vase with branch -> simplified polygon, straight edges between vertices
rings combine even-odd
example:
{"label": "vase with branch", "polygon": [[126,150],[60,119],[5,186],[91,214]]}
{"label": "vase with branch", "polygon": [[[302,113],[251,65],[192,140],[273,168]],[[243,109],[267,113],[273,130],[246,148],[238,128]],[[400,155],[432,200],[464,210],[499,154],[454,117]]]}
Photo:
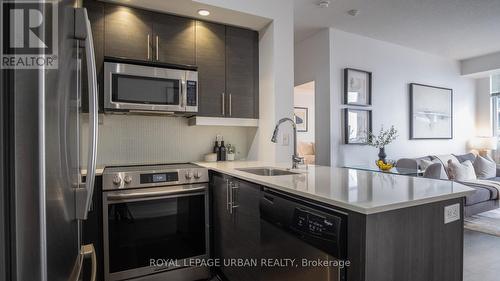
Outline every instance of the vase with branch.
{"label": "vase with branch", "polygon": [[386,159],[387,156],[385,152],[385,147],[394,141],[398,137],[397,132],[397,130],[393,127],[395,126],[391,126],[390,129],[384,130],[383,126],[382,126],[378,134],[378,135],[373,134],[373,132],[368,132],[367,142],[366,144],[370,146],[372,146],[379,149],[378,158],[379,156],[379,161],[383,161],[382,162],[387,164]]}

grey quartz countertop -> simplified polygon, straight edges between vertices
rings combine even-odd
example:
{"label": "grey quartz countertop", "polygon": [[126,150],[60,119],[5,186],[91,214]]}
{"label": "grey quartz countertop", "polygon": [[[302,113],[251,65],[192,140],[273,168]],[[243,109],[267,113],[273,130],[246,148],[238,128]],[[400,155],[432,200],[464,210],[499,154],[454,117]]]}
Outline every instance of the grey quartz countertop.
{"label": "grey quartz countertop", "polygon": [[419,177],[413,177],[343,168],[339,168],[324,166],[310,166],[306,169],[291,170],[298,174],[277,176],[261,176],[237,170],[241,168],[260,167],[274,167],[285,168],[290,165],[253,161],[229,161],[227,162],[196,162],[194,163],[212,170],[258,184],[338,207],[364,214],[371,214],[467,196],[474,190],[464,185],[452,181],[436,180]]}

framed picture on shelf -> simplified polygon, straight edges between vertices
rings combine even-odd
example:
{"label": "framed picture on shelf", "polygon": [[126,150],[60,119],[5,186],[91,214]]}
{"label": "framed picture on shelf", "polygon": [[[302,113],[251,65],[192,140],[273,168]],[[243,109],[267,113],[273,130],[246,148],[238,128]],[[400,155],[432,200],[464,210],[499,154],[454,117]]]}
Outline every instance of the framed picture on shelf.
{"label": "framed picture on shelf", "polygon": [[345,108],[344,111],[344,132],[345,144],[366,144],[368,139],[368,132],[372,132],[372,111],[368,110]]}
{"label": "framed picture on shelf", "polygon": [[453,91],[452,89],[412,83],[410,85],[410,139],[414,140],[421,139],[453,139]]}
{"label": "framed picture on shelf", "polygon": [[344,103],[348,105],[366,106],[370,106],[372,103],[372,73],[367,71],[349,68],[344,68]]}
{"label": "framed picture on shelf", "polygon": [[297,127],[297,131],[300,132],[307,132],[308,130],[308,108],[302,107],[294,107],[294,120]]}

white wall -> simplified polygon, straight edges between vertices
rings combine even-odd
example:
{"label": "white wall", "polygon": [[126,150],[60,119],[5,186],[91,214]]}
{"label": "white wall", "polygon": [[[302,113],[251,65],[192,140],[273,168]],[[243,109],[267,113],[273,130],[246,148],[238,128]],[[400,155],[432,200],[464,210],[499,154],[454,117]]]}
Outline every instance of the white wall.
{"label": "white wall", "polygon": [[[275,0],[271,1],[265,0],[195,0],[198,2],[271,19],[272,23],[259,32],[260,39],[259,44],[259,65],[260,115],[259,128],[252,142],[248,158],[269,161],[289,161],[293,150],[293,146],[276,145],[270,142],[274,126],[279,119],[293,116],[294,55],[293,24],[293,1],[285,0]],[[282,134],[291,135],[291,126],[286,126],[281,130]]]}
{"label": "white wall", "polygon": [[490,77],[486,78],[476,79],[476,83],[475,87],[476,91],[476,136],[491,136],[493,127],[492,120],[492,111],[490,87]]}
{"label": "white wall", "polygon": [[315,108],[316,112],[315,121],[316,162],[318,165],[330,165],[331,154],[330,133],[331,122],[333,124],[340,121],[331,119],[330,114],[330,94],[331,90],[330,67],[330,36],[329,29],[325,29],[300,42],[295,45],[295,85],[299,85],[311,81],[315,81]]}
{"label": "white wall", "polygon": [[[99,126],[97,162],[99,166],[162,163],[179,163],[203,160],[203,155],[212,152],[216,135],[223,135],[226,144],[235,145],[237,152],[236,159],[242,159],[246,158],[252,140],[255,134],[256,128],[205,126],[188,126],[186,118],[180,117],[154,116],[128,115],[119,115],[108,114],[99,116],[100,120]],[[81,142],[82,146],[81,156],[87,155],[86,150],[88,126],[87,118],[82,118]],[[82,166],[86,165],[86,157],[81,157]]]}
{"label": "white wall", "polygon": [[298,132],[297,135],[298,141],[303,142],[315,142],[315,104],[314,81],[294,87],[294,107],[304,107],[308,109],[307,123],[307,132]]}
{"label": "white wall", "polygon": [[[399,137],[396,142],[387,147],[386,151],[390,159],[421,156],[432,154],[459,153],[465,152],[467,141],[475,135],[475,110],[476,104],[474,79],[460,77],[460,63],[458,62],[397,45],[337,30],[330,29],[330,41],[331,103],[331,130],[332,164],[337,165],[364,163],[369,163],[377,159],[377,150],[368,146],[350,145],[343,145],[343,137],[341,117],[343,87],[342,82],[342,72],[344,68],[349,67],[371,71],[373,75],[373,127],[376,132],[383,124],[386,128],[393,125],[399,130]],[[412,82],[453,88],[453,108],[454,138],[450,140],[409,140],[409,94],[408,85]]]}

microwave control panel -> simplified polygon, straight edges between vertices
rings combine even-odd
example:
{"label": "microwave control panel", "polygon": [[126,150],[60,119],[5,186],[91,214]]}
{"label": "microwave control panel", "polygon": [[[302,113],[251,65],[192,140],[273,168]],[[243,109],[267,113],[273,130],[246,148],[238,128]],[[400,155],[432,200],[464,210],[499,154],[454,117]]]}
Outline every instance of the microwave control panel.
{"label": "microwave control panel", "polygon": [[188,80],[187,83],[187,106],[197,106],[197,82],[195,81]]}

